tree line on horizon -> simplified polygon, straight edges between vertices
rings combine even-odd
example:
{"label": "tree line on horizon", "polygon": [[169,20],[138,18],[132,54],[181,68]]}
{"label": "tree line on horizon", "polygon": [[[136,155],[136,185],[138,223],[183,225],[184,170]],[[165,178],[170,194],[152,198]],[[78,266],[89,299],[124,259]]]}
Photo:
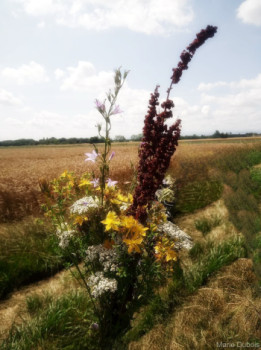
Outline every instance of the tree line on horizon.
{"label": "tree line on horizon", "polygon": [[[88,138],[75,138],[77,137],[69,138],[57,138],[53,137],[49,138],[45,138],[38,140],[30,139],[26,139],[8,140],[0,141],[0,146],[18,146],[49,145],[78,144],[88,143],[92,144],[99,143],[103,143],[104,141],[103,139],[97,136],[95,136]],[[221,138],[249,137],[261,136],[260,133],[227,133],[219,132],[217,129],[214,134],[210,135],[195,135],[197,134],[181,136],[180,138],[181,140],[196,139]],[[136,134],[138,135],[133,135],[129,138],[126,138],[122,135],[118,135],[114,137],[113,142],[126,142],[141,141],[143,134]]]}

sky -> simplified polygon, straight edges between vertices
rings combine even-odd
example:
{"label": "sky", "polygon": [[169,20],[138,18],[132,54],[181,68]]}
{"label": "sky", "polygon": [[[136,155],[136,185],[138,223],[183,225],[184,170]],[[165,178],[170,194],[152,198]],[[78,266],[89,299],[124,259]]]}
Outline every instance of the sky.
{"label": "sky", "polygon": [[218,33],[198,49],[178,84],[174,86],[171,95],[175,105],[173,123],[177,117],[182,120],[182,135],[211,135],[216,131],[238,133],[261,132],[261,0],[133,0],[1,0],[0,7],[0,141],[24,138],[38,139],[52,137],[89,137],[98,135],[96,125],[103,119],[95,108],[94,99],[104,100],[109,89],[113,87],[114,70],[119,67],[130,71],[117,103],[123,112],[112,117],[111,138],[121,134],[127,138],[141,133],[150,95],[158,84],[161,100],[165,99],[173,68],[177,66],[181,52],[194,40],[196,34],[208,25],[218,26]]}

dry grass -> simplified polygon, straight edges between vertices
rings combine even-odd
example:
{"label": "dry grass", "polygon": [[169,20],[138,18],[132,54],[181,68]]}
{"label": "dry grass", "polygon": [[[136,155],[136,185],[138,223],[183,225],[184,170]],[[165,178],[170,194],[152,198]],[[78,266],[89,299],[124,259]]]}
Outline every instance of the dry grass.
{"label": "dry grass", "polygon": [[256,279],[253,270],[252,260],[246,259],[239,259],[231,265],[221,270],[218,275],[210,280],[206,287],[202,288],[194,295],[188,298],[181,308],[176,311],[172,318],[167,324],[159,325],[146,335],[139,342],[131,343],[128,350],[144,350],[148,349],[153,350],[187,350],[196,349],[201,350],[217,348],[217,342],[231,343],[235,342],[261,342],[261,299],[256,297],[253,285]]}

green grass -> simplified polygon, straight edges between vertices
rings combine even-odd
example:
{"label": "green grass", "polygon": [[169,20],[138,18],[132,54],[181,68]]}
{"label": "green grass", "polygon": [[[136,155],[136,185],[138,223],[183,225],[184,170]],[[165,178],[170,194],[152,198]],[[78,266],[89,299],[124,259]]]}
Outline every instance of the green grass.
{"label": "green grass", "polygon": [[90,329],[91,324],[96,321],[92,313],[92,309],[91,304],[84,291],[75,291],[77,292],[67,294],[55,300],[49,296],[45,297],[33,296],[34,301],[27,301],[28,310],[33,316],[30,321],[19,326],[13,326],[8,338],[2,343],[1,350],[33,350],[37,349],[46,350],[55,350],[59,349],[74,350],[96,350],[100,348],[97,345],[97,336],[95,332]]}
{"label": "green grass", "polygon": [[[229,216],[230,220],[239,231],[245,236],[247,249],[249,256],[253,259],[255,271],[261,281],[261,247],[257,242],[261,229],[261,213],[260,209],[261,195],[261,172],[259,167],[249,167],[249,169],[243,169],[238,173],[230,172],[228,177],[224,178],[227,188],[223,195],[225,204],[229,212]],[[260,153],[254,152],[249,154],[249,164],[252,164],[259,160]]]}
{"label": "green grass", "polygon": [[222,194],[223,186],[220,181],[212,180],[207,180],[203,181],[199,181],[191,182],[187,184],[180,189],[177,194],[177,200],[176,204],[175,209],[178,213],[189,213],[201,208],[203,208],[220,198]]}
{"label": "green grass", "polygon": [[52,275],[63,267],[64,259],[59,250],[56,236],[54,235],[52,227],[40,223],[36,220],[30,220],[24,223],[20,223],[9,225],[6,232],[3,234],[5,238],[1,241],[0,248],[0,298],[4,297],[10,292],[23,285],[43,278]]}
{"label": "green grass", "polygon": [[218,245],[216,245],[211,241],[208,242],[205,247],[202,251],[198,256],[198,260],[190,269],[185,272],[186,288],[192,293],[202,285],[206,283],[210,275],[219,270],[223,266],[230,264],[238,258],[246,257],[246,253],[245,242],[242,237],[236,237],[232,240],[226,241]]}
{"label": "green grass", "polygon": [[195,228],[200,231],[202,232],[203,236],[205,236],[214,228],[220,225],[221,223],[221,218],[217,216],[212,215],[210,218],[206,217],[202,217],[196,220],[195,223]]}

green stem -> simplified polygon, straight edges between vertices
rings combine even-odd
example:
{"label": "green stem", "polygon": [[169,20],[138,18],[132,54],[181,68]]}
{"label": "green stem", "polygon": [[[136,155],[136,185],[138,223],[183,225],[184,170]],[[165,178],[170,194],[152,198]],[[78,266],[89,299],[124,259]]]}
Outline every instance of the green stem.
{"label": "green stem", "polygon": [[87,283],[83,274],[80,269],[77,261],[73,258],[72,259],[73,263],[76,268],[83,283],[85,288],[86,289],[93,306],[95,314],[96,314],[99,320],[100,323],[101,321],[100,314],[97,308],[92,296],[91,291]]}

